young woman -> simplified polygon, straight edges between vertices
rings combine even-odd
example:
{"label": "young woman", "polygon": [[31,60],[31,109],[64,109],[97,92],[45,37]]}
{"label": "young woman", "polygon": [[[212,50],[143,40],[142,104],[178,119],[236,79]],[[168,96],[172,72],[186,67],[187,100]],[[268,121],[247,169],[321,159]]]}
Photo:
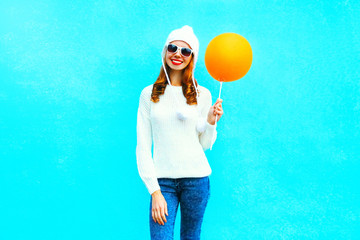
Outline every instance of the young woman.
{"label": "young woman", "polygon": [[[155,83],[144,88],[141,92],[137,118],[137,146],[136,151],[138,171],[150,194],[150,234],[152,240],[165,239],[173,239],[174,231],[174,225],[178,207],[180,204],[181,220],[181,239],[200,239],[201,226],[204,213],[210,193],[209,175],[211,174],[211,169],[204,152],[216,140],[215,117],[219,120],[223,114],[222,105],[222,100],[218,99],[213,106],[210,90],[198,85],[194,77],[195,65],[198,57],[199,43],[191,27],[185,26],[171,32],[166,41],[162,55],[162,66],[160,74]],[[152,143],[154,144],[152,157]]]}

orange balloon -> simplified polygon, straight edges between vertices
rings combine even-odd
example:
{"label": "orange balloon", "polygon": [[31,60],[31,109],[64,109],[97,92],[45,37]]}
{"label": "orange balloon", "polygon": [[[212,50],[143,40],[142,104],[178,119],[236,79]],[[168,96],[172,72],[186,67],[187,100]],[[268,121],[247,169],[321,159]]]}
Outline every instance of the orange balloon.
{"label": "orange balloon", "polygon": [[205,64],[208,71],[211,76],[215,79],[219,81],[226,82],[234,81],[239,79],[243,77],[249,70],[251,66],[252,60],[252,52],[251,47],[249,43],[245,38],[238,34],[234,33],[225,33],[220,35],[219,35],[212,39],[207,48],[205,54]]}

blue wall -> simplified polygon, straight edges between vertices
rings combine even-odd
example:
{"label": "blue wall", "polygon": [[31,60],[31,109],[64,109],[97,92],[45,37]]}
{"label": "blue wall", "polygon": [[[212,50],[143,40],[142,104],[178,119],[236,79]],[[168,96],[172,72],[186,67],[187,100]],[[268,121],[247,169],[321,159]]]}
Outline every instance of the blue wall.
{"label": "blue wall", "polygon": [[[359,186],[360,154],[360,83],[359,79],[360,45],[359,1],[312,1],[308,0],[276,1],[116,1],[2,1],[0,6],[0,239],[67,239],[149,239],[148,219],[149,195],[138,175],[135,156],[136,138],[136,118],[139,96],[142,88],[154,82],[161,67],[160,52],[169,32],[186,24],[192,26],[200,41],[200,54],[195,76],[201,84],[210,90],[215,102],[220,86],[207,72],[204,63],[205,48],[213,37],[225,32],[235,32],[247,38],[253,48],[253,64],[247,75],[239,81],[223,84],[222,92],[224,115],[218,126],[218,139],[212,151],[206,151],[213,173],[211,177],[211,196],[204,220],[202,236],[205,240],[236,239],[360,239],[360,190]],[[179,224],[177,220],[176,229],[178,240]]]}

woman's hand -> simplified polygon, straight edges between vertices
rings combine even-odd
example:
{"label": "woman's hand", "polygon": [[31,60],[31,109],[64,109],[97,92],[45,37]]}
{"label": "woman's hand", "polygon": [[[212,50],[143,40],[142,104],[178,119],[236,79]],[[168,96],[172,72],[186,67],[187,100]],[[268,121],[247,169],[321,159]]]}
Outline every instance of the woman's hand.
{"label": "woman's hand", "polygon": [[222,103],[223,100],[219,98],[218,98],[216,102],[213,106],[211,106],[209,110],[208,115],[207,122],[208,120],[209,124],[213,125],[215,124],[215,120],[217,114],[218,115],[217,120],[218,122],[223,114]]}
{"label": "woman's hand", "polygon": [[162,194],[160,190],[158,190],[151,194],[152,198],[152,217],[155,223],[159,223],[160,225],[164,225],[164,222],[167,222],[165,215],[165,214],[168,216],[167,204],[165,199]]}

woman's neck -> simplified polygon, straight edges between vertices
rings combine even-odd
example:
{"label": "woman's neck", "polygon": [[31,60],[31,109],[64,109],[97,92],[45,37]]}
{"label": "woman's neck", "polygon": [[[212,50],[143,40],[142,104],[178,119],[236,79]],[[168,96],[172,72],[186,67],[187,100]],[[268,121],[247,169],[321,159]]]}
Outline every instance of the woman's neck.
{"label": "woman's neck", "polygon": [[172,85],[175,86],[182,86],[182,82],[183,72],[182,70],[172,70],[170,73],[170,80]]}

